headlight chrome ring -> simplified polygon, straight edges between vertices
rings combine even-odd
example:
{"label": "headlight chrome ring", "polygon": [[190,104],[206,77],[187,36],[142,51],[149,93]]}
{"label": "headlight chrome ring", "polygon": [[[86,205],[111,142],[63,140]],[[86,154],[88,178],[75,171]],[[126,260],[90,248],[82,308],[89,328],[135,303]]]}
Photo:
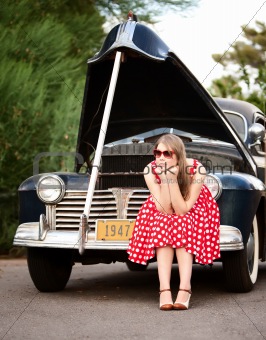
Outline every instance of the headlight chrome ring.
{"label": "headlight chrome ring", "polygon": [[220,179],[216,176],[212,174],[207,174],[205,178],[204,183],[208,188],[211,193],[213,198],[216,200],[218,200],[222,193],[222,184]]}
{"label": "headlight chrome ring", "polygon": [[46,175],[42,177],[41,177],[38,182],[36,187],[36,191],[38,196],[40,200],[47,204],[55,204],[61,201],[65,194],[65,184],[64,182],[59,176],[55,175]]}

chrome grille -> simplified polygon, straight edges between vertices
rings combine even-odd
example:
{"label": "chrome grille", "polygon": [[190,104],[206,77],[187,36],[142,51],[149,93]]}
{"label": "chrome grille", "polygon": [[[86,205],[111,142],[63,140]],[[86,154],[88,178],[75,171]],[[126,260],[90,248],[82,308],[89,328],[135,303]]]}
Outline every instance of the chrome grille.
{"label": "chrome grille", "polygon": [[[149,191],[144,189],[140,190],[126,190],[126,196],[124,193],[122,188],[112,188],[114,189],[102,190],[95,190],[92,201],[90,213],[88,221],[90,228],[94,229],[95,225],[97,219],[117,219],[121,218],[125,219],[128,218],[132,219],[136,218],[138,212],[141,206],[147,198],[149,194]],[[65,197],[53,208],[52,215],[54,215],[54,224],[53,228],[60,229],[77,230],[79,227],[80,217],[83,212],[85,204],[87,192],[85,191],[66,191]]]}
{"label": "chrome grille", "polygon": [[[80,221],[80,217],[83,212],[85,204],[87,192],[85,191],[67,191],[65,196],[63,200],[55,206],[55,219],[56,229],[62,229],[66,228],[77,229],[79,226]],[[104,218],[108,219],[117,218],[117,208],[115,196],[113,195],[112,191],[106,190],[96,190],[92,199],[90,215],[88,221],[89,226],[94,228],[95,220],[99,218]]]}
{"label": "chrome grille", "polygon": [[126,209],[126,214],[128,219],[135,218],[137,218],[136,217],[141,206],[149,196],[149,191],[147,190],[134,190],[132,193],[132,194],[129,199]]}

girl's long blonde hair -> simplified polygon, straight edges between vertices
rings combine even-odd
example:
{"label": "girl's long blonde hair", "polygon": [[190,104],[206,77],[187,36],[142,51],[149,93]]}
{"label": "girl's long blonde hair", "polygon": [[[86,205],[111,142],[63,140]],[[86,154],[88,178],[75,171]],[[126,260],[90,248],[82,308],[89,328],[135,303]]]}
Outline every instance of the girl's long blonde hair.
{"label": "girl's long blonde hair", "polygon": [[155,148],[161,143],[163,143],[168,149],[168,151],[173,151],[176,155],[179,167],[179,172],[177,178],[181,193],[184,199],[187,200],[189,195],[189,189],[191,181],[189,171],[188,173],[186,158],[186,153],[184,144],[182,140],[177,136],[173,134],[165,134],[158,139],[156,143]]}

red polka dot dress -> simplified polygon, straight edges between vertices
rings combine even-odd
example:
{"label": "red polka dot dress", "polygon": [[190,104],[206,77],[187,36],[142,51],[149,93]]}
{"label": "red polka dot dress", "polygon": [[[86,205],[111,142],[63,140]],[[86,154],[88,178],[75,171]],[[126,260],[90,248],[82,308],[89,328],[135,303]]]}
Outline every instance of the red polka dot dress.
{"label": "red polka dot dress", "polygon": [[[199,197],[189,212],[182,216],[175,214],[166,214],[158,211],[151,195],[148,198],[139,211],[127,251],[129,255],[129,259],[136,263],[146,265],[148,260],[152,259],[155,255],[155,248],[169,246],[173,248],[179,248],[184,247],[187,252],[195,255],[195,262],[202,264],[212,264],[214,260],[220,257],[219,236],[220,216],[218,206],[207,187],[203,184]],[[193,167],[191,167],[191,177],[194,174],[199,163],[196,159],[194,162]]]}

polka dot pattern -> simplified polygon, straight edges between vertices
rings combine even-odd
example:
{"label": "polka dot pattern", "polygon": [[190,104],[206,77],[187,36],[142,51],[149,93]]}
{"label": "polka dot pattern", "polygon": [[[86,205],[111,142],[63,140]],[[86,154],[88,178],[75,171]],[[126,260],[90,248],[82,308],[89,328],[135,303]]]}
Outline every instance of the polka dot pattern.
{"label": "polka dot pattern", "polygon": [[220,257],[219,235],[220,215],[218,206],[207,187],[203,184],[199,197],[189,212],[182,216],[174,214],[165,214],[158,211],[151,195],[142,206],[137,216],[134,228],[127,251],[129,255],[129,259],[134,262],[145,265],[151,259],[155,256],[155,248],[169,246],[173,248],[179,248],[184,247],[187,251],[195,256],[195,262],[202,264],[212,264],[214,260]]}

